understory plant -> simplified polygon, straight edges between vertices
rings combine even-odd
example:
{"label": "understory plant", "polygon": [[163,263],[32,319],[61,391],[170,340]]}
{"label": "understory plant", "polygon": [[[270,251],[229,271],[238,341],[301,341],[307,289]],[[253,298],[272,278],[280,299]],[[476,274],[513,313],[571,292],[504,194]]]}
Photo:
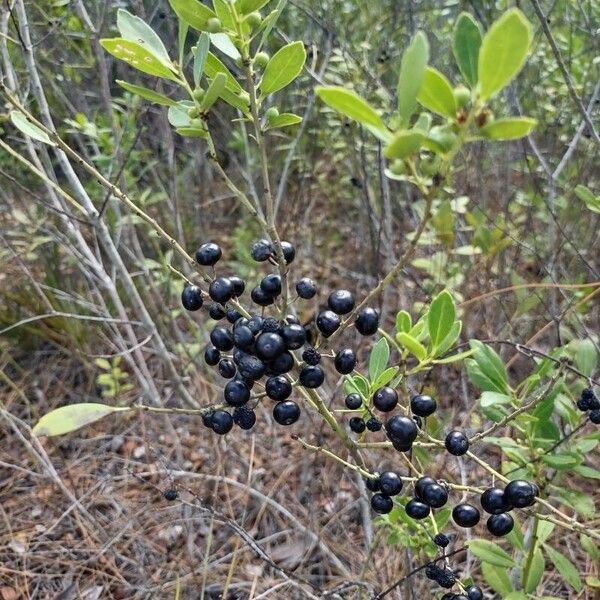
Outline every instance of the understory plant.
{"label": "understory plant", "polygon": [[[265,49],[279,43],[273,32],[286,3],[263,0],[213,0],[212,8],[196,0],[169,0],[179,23],[179,53],[172,57],[159,37],[142,19],[122,9],[117,12],[118,37],[100,40],[105,51],[148,77],[154,85],[117,81],[125,93],[167,108],[169,122],[178,135],[197,139],[215,170],[263,233],[248,252],[265,272],[254,282],[221,269],[222,247],[211,240],[200,240],[193,256],[133,199],[78,155],[77,151],[27,109],[13,92],[4,86],[13,125],[33,140],[54,146],[81,163],[85,170],[171,246],[173,264],[168,267],[181,281],[182,308],[210,323],[210,338],[203,360],[223,377],[223,398],[217,405],[168,408],[142,402],[129,406],[92,403],[69,404],[44,415],[32,430],[39,436],[62,436],[114,413],[185,414],[219,435],[227,435],[234,427],[255,428],[257,406],[264,404],[283,428],[302,421],[304,410],[319,415],[338,441],[328,448],[297,432],[293,438],[309,452],[320,453],[359,475],[367,488],[376,524],[390,545],[410,548],[422,564],[407,576],[425,576],[445,600],[482,600],[484,588],[511,600],[533,599],[552,564],[570,591],[600,585],[596,577],[586,577],[560,547],[561,531],[577,535],[590,560],[598,565],[600,534],[591,497],[564,482],[571,475],[598,480],[600,473],[586,462],[600,439],[600,403],[593,374],[598,359],[593,342],[576,339],[546,352],[508,340],[464,340],[461,320],[464,307],[450,290],[442,290],[421,307],[397,307],[394,324],[380,320],[379,298],[413,260],[419,245],[440,223],[456,198],[454,174],[464,166],[465,147],[475,143],[499,143],[528,136],[536,124],[533,119],[510,114],[498,97],[524,67],[532,45],[532,26],[517,8],[507,11],[485,31],[465,12],[455,22],[452,50],[462,79],[452,82],[430,63],[428,36],[419,30],[402,54],[395,97],[389,105],[375,107],[349,87],[320,85],[315,90],[320,101],[342,119],[364,127],[387,161],[385,175],[416,190],[418,224],[405,240],[400,257],[362,299],[349,289],[323,290],[312,274],[295,271],[296,243],[280,237],[269,154],[273,132],[300,125],[302,118],[280,106],[279,94],[305,72],[306,50],[302,41],[285,42],[270,56]],[[260,183],[255,188],[233,180],[219,158],[212,115],[216,103],[230,105],[232,132],[247,132]],[[473,428],[458,427],[441,410],[428,385],[432,372],[462,369],[479,396],[474,404]],[[100,362],[104,398],[115,398],[129,384],[118,362]],[[529,359],[530,371],[514,377],[498,352],[502,345]],[[463,478],[450,473],[442,479],[429,476],[441,452],[454,456]],[[479,577],[462,576],[458,565],[465,550],[482,561]],[[342,391],[334,399],[323,393],[322,382],[335,376],[343,377]],[[314,306],[316,315],[309,323],[299,321],[299,306]],[[396,470],[382,470],[376,458],[392,454]],[[372,598],[384,598],[405,580],[405,576],[390,587],[373,593]],[[164,497],[177,501],[177,488],[168,488]]]}

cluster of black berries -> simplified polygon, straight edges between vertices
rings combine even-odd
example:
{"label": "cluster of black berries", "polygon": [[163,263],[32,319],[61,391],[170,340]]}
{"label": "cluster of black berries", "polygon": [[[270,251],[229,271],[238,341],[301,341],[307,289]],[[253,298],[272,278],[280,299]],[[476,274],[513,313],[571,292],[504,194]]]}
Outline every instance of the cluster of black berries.
{"label": "cluster of black berries", "polygon": [[580,398],[577,402],[577,407],[584,412],[589,412],[590,421],[595,424],[600,424],[600,401],[592,389],[587,388],[582,391]]}
{"label": "cluster of black berries", "polygon": [[[203,415],[203,423],[217,433],[223,435],[229,432],[235,423],[243,429],[251,429],[257,420],[254,411],[249,405],[254,385],[264,378],[264,393],[253,399],[265,395],[276,402],[273,411],[274,420],[281,425],[291,425],[300,418],[300,407],[290,399],[293,389],[292,383],[311,389],[319,388],[325,380],[325,373],[320,364],[322,356],[313,345],[317,342],[309,324],[303,326],[295,315],[289,314],[282,321],[264,314],[267,306],[275,305],[282,292],[283,281],[278,273],[266,274],[250,294],[252,303],[261,309],[247,311],[236,302],[246,289],[246,282],[238,276],[215,276],[210,283],[207,294],[195,285],[186,285],[181,298],[185,310],[196,311],[203,307],[206,294],[212,302],[207,310],[211,318],[222,323],[224,318],[228,324],[217,324],[210,333],[210,344],[206,347],[204,356],[206,363],[217,368],[221,376],[229,380],[224,389],[224,401],[232,410],[211,410]],[[355,307],[355,297],[347,290],[335,290],[328,296],[327,307],[316,316],[315,325],[322,338],[329,338],[342,325],[342,317],[353,312]],[[374,335],[379,329],[379,312],[367,307],[357,312],[354,322],[355,329],[363,335]],[[278,254],[274,245],[265,238],[255,242],[250,250],[254,261],[278,265]],[[222,250],[217,244],[210,242],[201,245],[195,255],[199,265],[214,267],[222,256]],[[356,357],[352,348],[343,348],[335,354],[334,365],[339,374],[349,374],[355,369]],[[317,293],[317,285],[309,278],[302,278],[294,285],[299,299],[312,299]],[[295,249],[291,243],[282,240],[280,249],[287,266],[295,259]],[[289,374],[296,364],[299,369],[297,383]],[[375,418],[369,427],[381,429],[381,425]]]}

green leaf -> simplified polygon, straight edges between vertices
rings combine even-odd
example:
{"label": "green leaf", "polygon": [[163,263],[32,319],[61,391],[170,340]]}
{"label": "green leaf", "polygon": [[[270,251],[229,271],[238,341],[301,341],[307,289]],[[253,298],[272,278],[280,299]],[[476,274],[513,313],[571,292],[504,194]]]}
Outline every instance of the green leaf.
{"label": "green leaf", "polygon": [[232,106],[242,111],[243,113],[248,114],[249,112],[249,103],[234,93],[230,89],[226,88],[221,94],[221,98],[226,102]]}
{"label": "green leaf", "polygon": [[193,66],[193,76],[195,85],[198,87],[200,82],[201,77],[205,67],[210,45],[210,37],[205,31],[199,37],[196,47]]}
{"label": "green leaf", "polygon": [[374,346],[370,353],[369,364],[369,377],[371,381],[375,381],[386,368],[388,364],[390,356],[390,351],[388,343],[385,338],[381,338]]}
{"label": "green leaf", "polygon": [[347,393],[357,392],[366,400],[369,396],[369,383],[366,378],[359,374],[352,376],[346,376],[344,387]]}
{"label": "green leaf", "polygon": [[518,118],[504,118],[493,121],[479,130],[482,136],[489,139],[505,141],[519,139],[529,134],[538,123],[535,119],[524,117]]}
{"label": "green leaf", "polygon": [[236,27],[234,18],[232,14],[232,6],[229,2],[229,0],[212,0],[213,5],[213,9],[217,16],[221,21],[224,28],[229,29],[235,31],[235,27]]}
{"label": "green leaf", "polygon": [[200,107],[200,111],[208,111],[220,96],[225,89],[227,81],[227,76],[223,73],[218,73],[212,81],[203,98]]}
{"label": "green leaf", "polygon": [[422,84],[417,97],[419,103],[429,110],[444,117],[453,118],[456,116],[457,108],[453,90],[447,78],[437,70],[431,67],[426,67],[424,74]]}
{"label": "green leaf", "polygon": [[189,25],[181,19],[178,19],[178,60],[180,65],[183,65],[185,53],[186,53],[186,43],[187,37],[189,30]]}
{"label": "green leaf", "polygon": [[170,107],[167,114],[169,123],[174,127],[189,127],[191,123],[191,119],[188,113],[189,108],[193,107],[193,103],[189,101],[182,101]]}
{"label": "green leaf", "polygon": [[456,61],[463,76],[469,85],[472,87],[478,82],[478,60],[482,37],[478,23],[467,13],[463,12],[459,16],[456,22],[454,30],[453,50]]}
{"label": "green leaf", "polygon": [[495,543],[491,541],[483,539],[474,539],[466,543],[472,553],[486,563],[500,567],[511,568],[515,566],[514,561],[508,553]]}
{"label": "green leaf", "polygon": [[399,371],[399,367],[396,366],[385,369],[372,383],[372,389],[378,389],[387,385],[392,381]]}
{"label": "green leaf", "polygon": [[177,104],[177,101],[155,91],[144,87],[131,84],[121,80],[116,80],[116,83],[130,93],[137,95],[153,103],[166,106],[173,106]]}
{"label": "green leaf", "polygon": [[23,113],[14,110],[10,112],[10,120],[17,129],[30,138],[43,142],[52,146],[56,146],[55,145],[44,131],[37,126],[27,120]]}
{"label": "green leaf", "polygon": [[583,185],[577,185],[574,190],[575,193],[579,199],[583,201],[590,210],[597,213],[600,213],[600,196],[595,196],[588,188]]}
{"label": "green leaf", "polygon": [[[447,352],[454,344],[460,335],[462,328],[462,321],[455,321],[452,326],[449,332],[446,336],[440,343],[437,347],[434,353],[434,356],[440,356]],[[461,353],[466,357],[471,355],[474,352],[469,351]]]}
{"label": "green leaf", "polygon": [[480,400],[480,404],[482,408],[486,408],[491,406],[500,405],[506,405],[511,403],[511,397],[505,394],[500,393],[492,391],[484,391],[481,396]]}
{"label": "green leaf", "polygon": [[417,96],[421,87],[426,66],[429,59],[429,46],[426,35],[422,31],[418,31],[414,37],[411,43],[403,54],[401,62],[397,91],[398,95],[398,104],[400,119],[404,125],[408,125],[417,105]]}
{"label": "green leaf", "polygon": [[169,0],[171,7],[180,19],[196,29],[202,31],[206,30],[208,20],[217,17],[216,13],[206,6],[197,0]]}
{"label": "green leaf", "polygon": [[[437,359],[430,361],[434,364],[449,364],[460,361],[472,356],[473,352],[472,350],[454,354],[441,359]],[[440,352],[435,354],[441,354]]]}
{"label": "green leaf", "polygon": [[263,23],[264,27],[259,46],[260,49],[264,45],[282,13],[288,1],[289,0],[279,0],[274,10],[264,19]]}
{"label": "green leaf", "polygon": [[397,341],[403,346],[409,350],[420,362],[427,356],[427,349],[416,339],[407,333],[403,332],[399,332],[396,336]]}
{"label": "green leaf", "polygon": [[507,571],[503,568],[491,564],[484,561],[481,566],[483,576],[492,589],[499,594],[503,598],[509,595],[513,590]]}
{"label": "green leaf", "polygon": [[175,72],[175,68],[162,41],[152,28],[140,18],[130,13],[124,9],[117,10],[117,27],[122,37],[144,47],[160,61],[165,66]]}
{"label": "green leaf", "polygon": [[562,453],[564,454],[550,454],[542,456],[542,461],[552,467],[558,470],[567,470],[580,465],[581,459],[578,455],[574,454]]}
{"label": "green leaf", "polygon": [[238,93],[243,91],[241,86],[226,66],[212,52],[208,52],[204,68],[207,75],[212,79],[219,73],[224,73],[227,77],[227,88],[233,92]]}
{"label": "green leaf", "polygon": [[406,310],[402,310],[397,313],[396,318],[396,331],[399,332],[403,331],[408,333],[412,327],[412,320],[410,315]]}
{"label": "green leaf", "polygon": [[72,432],[101,419],[110,414],[117,412],[129,411],[130,407],[115,407],[97,403],[80,403],[61,407],[50,412],[43,416],[32,429],[32,433],[37,436],[57,436]]}
{"label": "green leaf", "polygon": [[580,592],[583,586],[578,570],[574,564],[565,556],[547,544],[544,544],[544,549],[552,562],[562,577],[570,586],[574,588],[576,592]]}
{"label": "green leaf", "polygon": [[576,490],[563,488],[559,488],[554,491],[554,494],[562,500],[566,504],[584,516],[589,517],[595,514],[595,506],[594,499],[588,494]]}
{"label": "green leaf", "polygon": [[265,131],[270,129],[288,127],[302,122],[302,117],[299,116],[292,113],[281,113],[276,117],[270,120],[265,128]]}
{"label": "green leaf", "polygon": [[342,87],[327,87],[317,86],[315,89],[316,93],[321,99],[326,104],[343,115],[368,127],[379,137],[385,141],[389,140],[389,134],[381,117],[367,102],[353,91],[347,89]]}
{"label": "green leaf", "polygon": [[520,591],[514,591],[507,595],[503,600],[527,600],[527,596],[524,592]]}
{"label": "green leaf", "polygon": [[517,75],[523,66],[529,53],[532,40],[532,28],[530,23],[519,9],[514,8],[508,11],[493,23],[483,38],[479,54],[478,65],[478,72],[480,96],[484,101],[492,97],[511,82]]}
{"label": "green leaf", "polygon": [[241,56],[240,53],[231,40],[229,36],[225,33],[215,33],[210,35],[210,39],[211,43],[223,53],[234,60],[238,60]]}
{"label": "green leaf", "polygon": [[470,343],[471,348],[475,349],[474,359],[482,372],[486,377],[495,383],[499,392],[504,393],[509,392],[507,371],[499,355],[490,347],[477,340],[471,340]]}
{"label": "green leaf", "polygon": [[391,140],[384,150],[384,155],[389,159],[402,159],[414,154],[420,149],[424,136],[421,132],[416,131],[398,130],[393,136]]}
{"label": "green leaf", "polygon": [[[543,576],[545,568],[545,560],[540,548],[535,548],[531,557],[531,561],[528,571],[524,567],[521,572],[523,589],[529,594],[533,594],[537,588]],[[525,558],[522,564],[526,565],[529,559]]]}
{"label": "green leaf", "polygon": [[600,550],[595,542],[589,537],[585,535],[581,535],[580,538],[581,546],[584,550],[593,560],[598,561],[600,560]]}
{"label": "green leaf", "polygon": [[236,4],[236,8],[243,14],[249,14],[255,11],[259,10],[267,4],[271,0],[237,0]]}
{"label": "green leaf", "polygon": [[206,130],[202,128],[198,127],[176,127],[176,132],[180,135],[187,137],[207,139],[208,137]]}
{"label": "green leaf", "polygon": [[306,53],[303,42],[296,41],[281,48],[269,61],[266,66],[261,80],[258,86],[264,96],[275,92],[285,87],[297,78],[303,68],[306,58]]}
{"label": "green leaf", "polygon": [[456,310],[453,298],[448,291],[444,290],[432,301],[428,314],[427,322],[430,340],[433,348],[437,348],[450,332],[455,322]]}
{"label": "green leaf", "polygon": [[600,470],[595,469],[584,465],[580,465],[573,469],[576,473],[584,477],[592,479],[600,480]]}
{"label": "green leaf", "polygon": [[123,38],[100,39],[101,46],[112,55],[144,73],[155,76],[171,80],[177,79],[173,72],[168,68],[153,54],[144,46],[130,40]]}

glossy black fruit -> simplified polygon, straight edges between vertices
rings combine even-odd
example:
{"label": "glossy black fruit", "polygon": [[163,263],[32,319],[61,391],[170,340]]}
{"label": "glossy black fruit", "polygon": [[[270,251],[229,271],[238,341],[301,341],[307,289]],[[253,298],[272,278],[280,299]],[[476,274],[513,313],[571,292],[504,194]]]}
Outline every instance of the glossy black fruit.
{"label": "glossy black fruit", "polygon": [[288,350],[293,350],[301,348],[306,343],[306,333],[302,325],[298,324],[289,324],[282,328],[281,332],[285,345]]}
{"label": "glossy black fruit", "polygon": [[270,274],[265,276],[260,283],[260,287],[263,292],[269,297],[274,298],[280,294],[282,290],[282,286],[281,279],[280,275],[276,274]]}
{"label": "glossy black fruit", "polygon": [[441,508],[448,502],[448,492],[444,487],[436,483],[435,483],[425,487],[422,496],[422,500],[432,508]]}
{"label": "glossy black fruit", "polygon": [[360,417],[356,416],[350,419],[349,424],[350,429],[355,433],[359,434],[364,432],[366,427],[364,420]]}
{"label": "glossy black fruit", "polygon": [[[398,394],[392,387],[382,387],[376,391],[373,397],[373,405],[379,410],[383,412],[391,412],[398,405]],[[414,427],[414,422],[411,421],[413,425]]]}
{"label": "glossy black fruit", "polygon": [[226,312],[222,306],[217,303],[212,303],[209,308],[209,314],[210,318],[217,321],[222,319],[226,316]]}
{"label": "glossy black fruit", "polygon": [[221,356],[219,350],[212,345],[208,345],[205,349],[204,358],[206,363],[210,366],[214,366],[218,364]]}
{"label": "glossy black fruit", "polygon": [[431,477],[425,476],[418,479],[415,483],[415,497],[420,500],[423,500],[424,495],[426,488],[432,485],[436,485],[437,481]]}
{"label": "glossy black fruit", "polygon": [[224,389],[224,398],[227,403],[232,406],[241,406],[247,403],[250,398],[250,388],[241,380],[236,379],[228,382]]}
{"label": "glossy black fruit", "polygon": [[248,327],[254,335],[255,335],[261,331],[264,323],[264,318],[259,315],[253,315],[249,320],[247,324]]}
{"label": "glossy black fruit", "polygon": [[470,528],[476,526],[480,519],[480,511],[474,506],[467,503],[463,503],[455,506],[452,512],[453,521],[460,527]]}
{"label": "glossy black fruit", "polygon": [[324,337],[328,337],[332,335],[339,327],[341,323],[340,317],[332,311],[326,310],[320,313],[317,317],[316,322],[317,327]]}
{"label": "glossy black fruit", "polygon": [[234,409],[233,414],[233,420],[241,429],[246,430],[250,430],[255,425],[256,421],[256,415],[254,411],[247,406],[239,406]]}
{"label": "glossy black fruit", "polygon": [[419,520],[426,518],[430,513],[430,507],[426,504],[414,498],[407,503],[405,508],[406,514],[410,517],[414,519]]}
{"label": "glossy black fruit", "polygon": [[305,299],[311,299],[316,295],[317,291],[317,286],[315,282],[311,279],[306,277],[299,280],[296,284],[296,291],[299,297]]}
{"label": "glossy black fruit", "polygon": [[490,516],[487,521],[487,528],[492,535],[499,537],[506,535],[511,532],[514,526],[514,521],[512,516],[507,513],[498,513]]}
{"label": "glossy black fruit", "polygon": [[237,298],[243,294],[245,290],[246,285],[245,281],[241,278],[237,276],[230,276],[229,278],[233,285],[234,289],[233,296]]}
{"label": "glossy black fruit", "polygon": [[388,437],[392,442],[396,442],[401,446],[410,446],[417,437],[418,431],[417,427],[413,420],[407,417],[398,415],[395,415],[386,422],[386,433]]}
{"label": "glossy black fruit", "polygon": [[350,313],[353,309],[355,305],[354,297],[350,291],[346,290],[335,290],[328,296],[328,306],[333,312],[339,315],[344,315]]}
{"label": "glossy black fruit", "polygon": [[282,241],[281,246],[284,258],[286,264],[290,264],[294,260],[296,253],[294,246],[290,242]]}
{"label": "glossy black fruit", "polygon": [[290,352],[286,351],[283,353],[270,363],[270,372],[275,375],[279,375],[287,373],[293,369],[294,365],[294,361],[293,357]]}
{"label": "glossy black fruit", "polygon": [[399,476],[395,472],[387,471],[380,474],[379,478],[380,482],[380,489],[383,494],[389,496],[393,496],[398,494],[402,491],[403,484]]}
{"label": "glossy black fruit", "polygon": [[231,359],[225,358],[220,360],[218,367],[219,372],[222,377],[229,379],[233,377],[236,373],[236,367],[234,363]]}
{"label": "glossy black fruit", "polygon": [[272,297],[264,292],[260,286],[256,286],[251,292],[251,298],[254,303],[262,307],[271,305],[274,301]]}
{"label": "glossy black fruit", "polygon": [[356,358],[355,354],[353,350],[349,348],[346,348],[339,351],[336,355],[334,361],[335,367],[337,371],[341,374],[348,374],[352,372],[356,364]]}
{"label": "glossy black fruit", "polygon": [[223,304],[230,300],[233,296],[234,292],[234,286],[230,279],[226,277],[217,277],[209,284],[209,297],[216,302]]}
{"label": "glossy black fruit", "polygon": [[236,309],[231,308],[226,310],[226,317],[229,323],[234,324],[238,321],[243,318],[242,314]]}
{"label": "glossy black fruit", "polygon": [[445,548],[449,545],[450,541],[450,540],[447,535],[446,535],[442,533],[437,533],[439,534],[436,534],[433,540],[434,542],[438,547]]}
{"label": "glossy black fruit", "polygon": [[484,596],[482,591],[479,587],[475,585],[471,585],[466,588],[465,591],[467,595],[467,600],[483,600]]}
{"label": "glossy black fruit", "polygon": [[177,490],[173,488],[169,488],[163,492],[163,497],[168,501],[173,501],[177,499],[178,498],[178,494]]}
{"label": "glossy black fruit", "polygon": [[239,374],[245,379],[253,381],[259,380],[265,373],[266,368],[264,362],[257,357],[250,354],[243,353],[237,361]]}
{"label": "glossy black fruit", "polygon": [[195,257],[198,263],[203,266],[213,266],[219,261],[222,256],[222,249],[215,243],[209,242],[201,245],[196,252]]}
{"label": "glossy black fruit", "polygon": [[481,496],[480,501],[483,510],[492,515],[502,513],[510,510],[510,506],[507,504],[503,490],[499,488],[490,488],[485,490]]}
{"label": "glossy black fruit", "polygon": [[372,495],[371,502],[371,506],[374,511],[380,514],[386,514],[391,512],[393,508],[393,500],[389,497],[378,492]]}
{"label": "glossy black fruit", "polygon": [[224,435],[229,432],[232,428],[234,423],[232,416],[228,412],[221,410],[216,410],[212,415],[211,424],[212,430],[216,433],[220,435]]}
{"label": "glossy black fruit", "polygon": [[279,375],[277,376],[273,376],[267,379],[265,385],[265,390],[268,397],[279,402],[285,400],[292,394],[292,385],[283,375]]}
{"label": "glossy black fruit", "polygon": [[358,315],[355,322],[356,328],[361,335],[372,335],[378,332],[377,331],[379,326],[379,312],[375,309],[367,307],[361,310]]}
{"label": "glossy black fruit", "polygon": [[445,447],[449,453],[455,456],[462,456],[468,451],[469,447],[469,441],[467,437],[463,432],[457,430],[449,432],[445,439]]}
{"label": "glossy black fruit", "polygon": [[411,398],[411,409],[414,415],[421,417],[427,417],[431,415],[436,411],[437,407],[437,403],[434,399],[427,395],[416,395]]}
{"label": "glossy black fruit", "polygon": [[226,327],[217,326],[211,331],[210,336],[211,341],[215,348],[221,351],[230,351],[233,347],[233,337],[230,331]]}
{"label": "glossy black fruit", "polygon": [[347,395],[345,399],[345,406],[351,410],[355,410],[359,409],[362,405],[362,400],[361,396],[357,393],[352,393]]}
{"label": "glossy black fruit", "polygon": [[273,255],[273,247],[270,241],[265,239],[262,239],[255,242],[252,246],[251,251],[251,255],[254,260],[258,262],[262,262],[267,261],[269,257]]}
{"label": "glossy black fruit", "polygon": [[212,429],[212,418],[214,414],[214,410],[209,410],[203,413],[202,414],[202,421],[204,426],[210,429]]}
{"label": "glossy black fruit", "polygon": [[369,431],[374,432],[379,431],[381,430],[383,425],[381,421],[375,417],[370,417],[366,422],[366,426]]}
{"label": "glossy black fruit", "polygon": [[372,492],[376,492],[380,490],[380,484],[379,477],[376,473],[373,475],[377,475],[377,476],[373,478],[369,478],[365,479],[365,484],[368,490]]}
{"label": "glossy black fruit", "polygon": [[513,508],[523,508],[531,506],[535,503],[536,489],[530,482],[523,480],[514,480],[507,484],[504,490],[504,495],[507,505]]}
{"label": "glossy black fruit", "polygon": [[181,295],[181,301],[184,308],[189,311],[197,311],[202,307],[203,303],[203,299],[201,291],[199,287],[194,285],[187,285],[184,289]]}
{"label": "glossy black fruit", "polygon": [[273,409],[273,415],[274,419],[278,424],[286,426],[293,424],[300,418],[300,408],[294,401],[283,401],[276,404]]}
{"label": "glossy black fruit", "polygon": [[589,415],[590,421],[594,424],[599,425],[600,423],[600,409],[597,409],[590,411]]}
{"label": "glossy black fruit", "polygon": [[233,332],[233,338],[235,346],[241,349],[247,349],[251,347],[254,342],[254,335],[252,331],[248,325],[242,325],[234,327]]}
{"label": "glossy black fruit", "polygon": [[325,376],[323,370],[318,366],[306,366],[301,369],[299,376],[299,380],[301,385],[307,388],[311,388],[313,389],[317,388],[323,384]]}
{"label": "glossy black fruit", "polygon": [[258,357],[265,360],[272,360],[276,358],[286,350],[283,338],[277,333],[268,332],[266,333],[261,333],[256,340],[255,345],[255,352]]}

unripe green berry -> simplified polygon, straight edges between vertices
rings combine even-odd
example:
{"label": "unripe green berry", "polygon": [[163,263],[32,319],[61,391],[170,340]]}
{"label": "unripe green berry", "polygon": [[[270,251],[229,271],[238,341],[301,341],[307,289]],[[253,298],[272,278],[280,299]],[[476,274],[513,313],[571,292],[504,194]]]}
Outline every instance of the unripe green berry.
{"label": "unripe green berry", "polygon": [[279,116],[279,110],[275,107],[271,107],[266,111],[265,115],[266,119],[270,122]]}
{"label": "unripe green berry", "polygon": [[192,119],[197,118],[199,115],[199,111],[197,107],[192,107],[188,109],[188,116]]}
{"label": "unripe green berry", "polygon": [[258,12],[253,12],[247,16],[246,21],[250,27],[251,29],[255,29],[261,25],[262,21],[262,17],[260,13]]}
{"label": "unripe green berry", "polygon": [[207,30],[211,33],[217,33],[221,31],[222,29],[222,24],[220,20],[220,19],[214,17],[207,20]]}
{"label": "unripe green berry", "polygon": [[269,55],[265,52],[259,52],[255,55],[254,60],[254,64],[258,67],[263,68],[266,66],[270,59]]}
{"label": "unripe green berry", "polygon": [[406,172],[406,167],[403,159],[396,159],[389,165],[389,170],[395,175],[404,175]]}
{"label": "unripe green berry", "polygon": [[248,104],[250,104],[250,97],[248,92],[242,91],[237,93],[238,97],[245,103]]}
{"label": "unripe green berry", "polygon": [[195,100],[200,101],[204,98],[205,94],[205,90],[202,88],[196,88],[193,92],[193,96]]}
{"label": "unripe green berry", "polygon": [[421,160],[420,165],[420,169],[422,174],[426,176],[432,176],[438,173],[439,167],[439,159],[436,155],[431,157],[427,157]]}
{"label": "unripe green berry", "polygon": [[454,97],[458,108],[460,109],[466,106],[469,101],[470,101],[471,97],[471,92],[466,86],[460,85],[455,87],[453,91]]}

